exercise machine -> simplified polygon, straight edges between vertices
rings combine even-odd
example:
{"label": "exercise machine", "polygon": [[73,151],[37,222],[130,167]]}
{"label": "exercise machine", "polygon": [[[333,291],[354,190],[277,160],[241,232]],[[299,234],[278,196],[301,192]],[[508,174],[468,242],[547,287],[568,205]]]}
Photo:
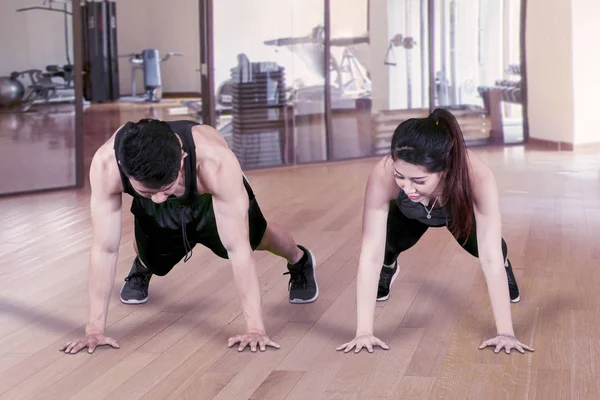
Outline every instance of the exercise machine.
{"label": "exercise machine", "polygon": [[[1,83],[0,108],[12,111],[27,111],[35,104],[58,103],[70,103],[75,101],[74,88],[74,67],[70,58],[70,50],[68,30],[69,20],[73,13],[68,8],[69,0],[44,0],[42,6],[33,6],[17,9],[16,12],[40,11],[50,11],[64,14],[64,36],[66,64],[62,65],[47,65],[44,70],[35,68],[22,71],[13,71],[9,77],[1,77]],[[62,7],[54,8],[53,3],[61,3]],[[22,80],[27,77],[29,82]]]}
{"label": "exercise machine", "polygon": [[[169,52],[161,59],[158,49],[145,49],[140,53],[133,53],[125,55],[121,55],[118,57],[128,57],[131,64],[131,73],[132,95],[133,99],[156,103],[161,101],[161,97],[157,96],[157,90],[162,87],[162,80],[160,64],[167,61],[174,56],[183,56],[183,53],[173,52]],[[144,90],[144,97],[137,97],[136,84],[136,73],[139,69],[143,72]]]}

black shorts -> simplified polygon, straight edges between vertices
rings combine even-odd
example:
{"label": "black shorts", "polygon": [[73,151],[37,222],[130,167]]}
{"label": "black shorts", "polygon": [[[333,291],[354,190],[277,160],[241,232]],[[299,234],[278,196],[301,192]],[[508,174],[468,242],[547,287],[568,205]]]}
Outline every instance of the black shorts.
{"label": "black shorts", "polygon": [[[208,196],[207,201],[200,216],[185,225],[185,237],[182,229],[172,229],[163,227],[157,223],[157,218],[136,214],[134,219],[135,237],[139,256],[144,265],[155,275],[164,276],[193,249],[197,243],[205,246],[218,256],[227,259],[228,255],[219,237],[212,202],[212,197]],[[244,179],[249,198],[248,218],[249,222],[249,236],[251,247],[254,251],[261,242],[267,227],[267,222],[262,213],[253,192],[246,180]]]}

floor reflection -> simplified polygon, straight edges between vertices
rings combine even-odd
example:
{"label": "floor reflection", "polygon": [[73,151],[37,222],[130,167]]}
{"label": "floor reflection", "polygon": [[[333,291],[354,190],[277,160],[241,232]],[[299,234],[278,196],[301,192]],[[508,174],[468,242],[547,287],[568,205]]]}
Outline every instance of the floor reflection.
{"label": "floor reflection", "polygon": [[35,112],[11,113],[0,113],[0,184],[0,194],[6,194],[71,186],[75,184],[75,109],[73,105],[56,105],[47,107],[37,107]]}

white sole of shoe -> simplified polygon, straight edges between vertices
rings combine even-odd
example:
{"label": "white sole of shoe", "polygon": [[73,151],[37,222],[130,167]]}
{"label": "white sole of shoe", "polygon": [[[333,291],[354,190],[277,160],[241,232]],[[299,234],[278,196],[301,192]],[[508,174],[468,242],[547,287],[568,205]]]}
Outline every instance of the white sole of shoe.
{"label": "white sole of shoe", "polygon": [[120,301],[125,304],[142,304],[147,302],[148,301],[148,297],[144,298],[145,299],[137,300],[133,299],[127,300],[123,299],[122,294],[123,288],[125,287],[125,283],[121,288],[120,293]]}

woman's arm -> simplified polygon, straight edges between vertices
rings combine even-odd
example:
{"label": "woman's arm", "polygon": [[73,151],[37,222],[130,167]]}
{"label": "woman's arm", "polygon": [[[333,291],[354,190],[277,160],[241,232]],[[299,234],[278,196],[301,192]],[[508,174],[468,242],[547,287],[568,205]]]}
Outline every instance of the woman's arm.
{"label": "woman's arm", "polygon": [[511,305],[504,259],[502,251],[502,227],[498,187],[493,173],[487,166],[471,153],[469,156],[471,164],[471,182],[474,199],[474,210],[477,229],[478,255],[486,281],[497,330],[499,336],[484,343],[481,348],[491,345],[496,345],[496,352],[504,346],[508,352],[512,346],[523,352],[523,348],[532,349],[518,342],[514,336],[514,331],[511,313]]}
{"label": "woman's arm", "polygon": [[471,155],[470,160],[473,168],[471,178],[474,200],[474,208],[477,231],[477,238],[479,258],[486,280],[497,329],[497,333],[514,335],[511,313],[509,291],[502,250],[502,241],[501,216],[499,202],[499,195],[496,180],[491,170],[479,160]]}
{"label": "woman's arm", "polygon": [[390,201],[398,194],[399,189],[394,180],[392,161],[386,157],[375,166],[369,177],[366,187],[363,214],[362,242],[357,277],[357,318],[356,339],[341,346],[337,350],[344,349],[349,352],[355,345],[357,353],[364,345],[371,353],[373,345],[379,345],[387,350],[387,345],[373,336],[374,312],[376,301],[378,281],[384,259],[387,219]]}

